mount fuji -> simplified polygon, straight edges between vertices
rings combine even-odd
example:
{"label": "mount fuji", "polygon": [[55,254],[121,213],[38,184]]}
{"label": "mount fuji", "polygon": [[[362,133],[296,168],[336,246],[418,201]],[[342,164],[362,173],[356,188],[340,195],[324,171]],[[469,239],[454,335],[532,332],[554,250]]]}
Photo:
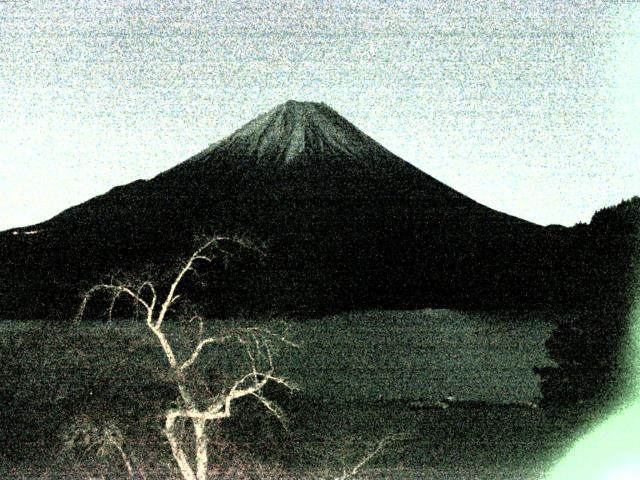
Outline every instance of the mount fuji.
{"label": "mount fuji", "polygon": [[266,261],[238,260],[236,266],[212,274],[206,297],[215,311],[225,313],[236,310],[330,311],[371,308],[413,308],[423,306],[504,307],[541,302],[544,295],[536,290],[543,282],[547,259],[538,254],[555,232],[481,205],[391,153],[325,104],[289,101],[247,123],[231,135],[154,178],[126,184],[69,209],[41,224],[0,233],[0,253],[5,260],[0,267],[0,318],[36,318],[68,315],[76,306],[81,289],[116,270],[136,271],[148,264],[168,266],[191,249],[194,235],[218,233],[243,236],[266,246]]}

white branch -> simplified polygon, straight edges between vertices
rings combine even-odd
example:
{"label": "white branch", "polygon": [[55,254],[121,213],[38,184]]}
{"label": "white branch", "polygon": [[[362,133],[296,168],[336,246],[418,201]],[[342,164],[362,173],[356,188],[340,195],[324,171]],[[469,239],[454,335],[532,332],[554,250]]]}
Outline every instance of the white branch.
{"label": "white branch", "polygon": [[228,337],[222,336],[224,337],[210,337],[200,340],[196,346],[190,357],[184,362],[179,366],[180,370],[185,370],[192,366],[198,358],[204,347],[211,344],[218,344],[223,343]]}
{"label": "white branch", "polygon": [[140,296],[140,298],[145,287],[150,289],[150,290],[152,294],[152,299],[149,308],[152,312],[155,308],[155,307],[157,300],[157,294],[154,286],[151,282],[147,281],[145,281],[139,286],[138,291],[138,296]]}
{"label": "white branch", "polygon": [[147,322],[149,328],[158,340],[164,352],[169,364],[172,369],[175,369],[177,365],[177,361],[174,353],[170,344],[165,335],[160,328],[153,324],[152,317],[148,315]]}
{"label": "white branch", "polygon": [[133,468],[131,463],[127,455],[124,450],[119,443],[111,441],[112,442],[110,442],[119,453],[128,473],[128,477],[132,479],[134,478]]}
{"label": "white branch", "polygon": [[201,247],[195,251],[184,266],[179,272],[171,286],[166,298],[162,305],[161,310],[156,321],[156,328],[160,328],[165,317],[166,313],[170,306],[178,298],[175,294],[177,288],[188,271],[192,269],[194,262],[197,260],[205,259],[211,261],[209,257],[202,256],[201,253],[212,245],[218,242],[218,241],[226,239],[226,237],[213,237]]}
{"label": "white branch", "polygon": [[210,257],[199,255],[192,257],[192,258],[193,261],[198,260],[202,260],[211,263],[214,257]]}
{"label": "white branch", "polygon": [[120,294],[124,293],[130,296],[135,302],[144,306],[148,313],[151,314],[151,306],[140,296],[134,292],[128,287],[124,285],[112,284],[99,284],[94,286],[85,293],[76,319],[77,321],[81,320],[89,300],[93,295],[95,293],[99,291],[109,291],[113,293],[114,297],[108,313],[111,314],[115,300]]}
{"label": "white branch", "polygon": [[117,300],[120,295],[121,292],[116,292],[112,297],[112,298],[108,312],[108,321],[110,322],[112,321],[113,311]]}
{"label": "white branch", "polygon": [[349,472],[343,471],[343,474],[339,477],[335,477],[335,480],[346,480],[353,477],[357,475],[360,470],[386,447],[390,442],[397,440],[403,436],[400,435],[390,435],[381,439],[376,445],[374,449],[364,455],[362,458]]}
{"label": "white branch", "polygon": [[285,419],[284,414],[282,410],[278,405],[273,402],[269,400],[263,395],[259,392],[254,392],[256,393],[251,394],[260,401],[283,425],[286,429]]}

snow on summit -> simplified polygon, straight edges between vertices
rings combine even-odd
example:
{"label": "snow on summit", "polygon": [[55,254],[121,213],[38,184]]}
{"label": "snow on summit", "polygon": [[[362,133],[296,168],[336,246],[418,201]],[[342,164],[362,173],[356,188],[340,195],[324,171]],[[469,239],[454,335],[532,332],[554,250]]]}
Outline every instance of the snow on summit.
{"label": "snow on summit", "polygon": [[315,156],[349,158],[380,156],[387,157],[392,154],[359,130],[352,124],[324,103],[294,101],[290,100],[257,117],[223,140],[212,146],[207,153],[222,152],[241,152],[245,158],[251,158],[259,163],[289,164],[297,160]]}

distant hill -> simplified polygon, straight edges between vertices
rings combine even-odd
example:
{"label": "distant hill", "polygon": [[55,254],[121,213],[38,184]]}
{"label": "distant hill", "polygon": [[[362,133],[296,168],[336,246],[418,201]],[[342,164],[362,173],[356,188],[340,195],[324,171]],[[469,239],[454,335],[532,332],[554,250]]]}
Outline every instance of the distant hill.
{"label": "distant hill", "polygon": [[435,307],[482,308],[544,307],[552,303],[565,304],[582,295],[559,287],[578,270],[564,260],[581,242],[580,228],[542,227],[488,208],[448,187],[385,149],[325,104],[288,101],[253,120],[228,137],[149,181],[140,180],[117,188],[63,212],[45,223],[0,233],[0,318],[37,318],[69,315],[78,305],[80,291],[115,270],[135,271],[150,263],[165,269],[192,248],[194,235],[220,233],[242,236],[267,245],[266,262],[239,256],[228,269],[207,274],[208,286],[197,298],[218,314],[261,311],[333,312],[346,309]]}

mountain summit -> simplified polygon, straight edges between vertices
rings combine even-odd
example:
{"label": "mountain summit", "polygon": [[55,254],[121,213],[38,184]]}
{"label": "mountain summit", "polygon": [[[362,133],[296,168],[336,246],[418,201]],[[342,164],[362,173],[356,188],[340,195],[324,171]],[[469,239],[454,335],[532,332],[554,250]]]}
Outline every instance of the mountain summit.
{"label": "mountain summit", "polygon": [[366,161],[374,158],[387,159],[394,156],[396,161],[401,161],[379,144],[362,132],[350,122],[324,103],[304,102],[289,100],[252,120],[224,139],[212,145],[207,149],[191,159],[193,161],[216,156],[231,156],[257,165],[284,165],[320,157],[326,160],[337,159],[355,161]]}

